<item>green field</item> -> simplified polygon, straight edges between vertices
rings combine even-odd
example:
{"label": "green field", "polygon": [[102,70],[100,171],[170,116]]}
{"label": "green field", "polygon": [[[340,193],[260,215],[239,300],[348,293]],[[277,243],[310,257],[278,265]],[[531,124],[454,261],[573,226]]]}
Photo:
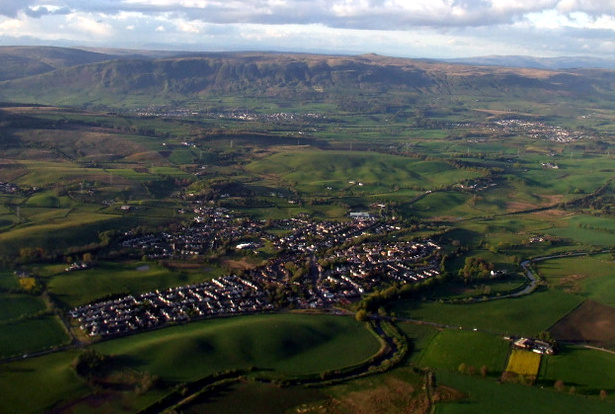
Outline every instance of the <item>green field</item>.
{"label": "green field", "polygon": [[569,291],[608,305],[615,306],[615,281],[613,277],[615,274],[615,262],[610,254],[553,259],[547,261],[536,263],[539,270],[553,288]]}
{"label": "green field", "polygon": [[570,395],[552,390],[509,383],[500,383],[493,380],[486,380],[480,377],[464,375],[453,373],[443,372],[438,374],[439,383],[447,385],[467,394],[467,398],[458,402],[445,403],[437,404],[435,412],[439,414],[483,414],[500,413],[504,414],[533,413],[554,413],[569,414],[588,413],[603,414],[611,413],[615,407],[612,402],[601,401],[596,397],[592,398],[576,395]]}
{"label": "green field", "polygon": [[0,324],[0,357],[8,357],[41,351],[62,345],[67,344],[70,339],[65,330],[60,320],[54,316],[43,316],[39,317],[9,322]]}
{"label": "green field", "polygon": [[0,293],[0,323],[4,323],[12,320],[29,316],[37,313],[45,309],[45,305],[41,299],[30,295],[12,294],[6,294]]}
{"label": "green field", "polygon": [[551,386],[558,380],[563,381],[568,391],[570,386],[574,386],[579,394],[598,396],[600,391],[604,388],[610,395],[615,392],[615,354],[579,347],[567,346],[557,355],[551,355],[543,356],[538,383],[546,387]]}
{"label": "green field", "polygon": [[459,326],[471,329],[475,328],[505,335],[521,335],[532,336],[546,330],[552,325],[582,302],[583,298],[563,292],[549,290],[536,292],[530,295],[512,299],[505,299],[469,304],[448,304],[436,302],[401,301],[393,306],[392,310],[400,316],[430,322],[434,322],[455,327]]}
{"label": "green field", "polygon": [[486,366],[489,373],[500,374],[504,368],[510,343],[500,337],[479,332],[452,330],[443,330],[433,338],[416,363],[420,366],[440,370],[457,371],[461,363],[475,368],[478,375],[482,366]]}
{"label": "green field", "polygon": [[350,318],[291,314],[249,316],[224,319],[207,320],[115,340],[94,345],[97,350],[105,354],[122,355],[129,360],[140,370],[147,371],[175,382],[189,381],[227,369],[252,366],[292,374],[305,374],[340,368],[359,363],[376,353],[380,346],[378,340],[359,323]]}

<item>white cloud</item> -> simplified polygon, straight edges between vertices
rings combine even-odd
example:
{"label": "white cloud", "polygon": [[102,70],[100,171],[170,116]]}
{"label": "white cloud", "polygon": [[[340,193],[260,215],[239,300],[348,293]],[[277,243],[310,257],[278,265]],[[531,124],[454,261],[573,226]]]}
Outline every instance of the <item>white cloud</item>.
{"label": "white cloud", "polygon": [[612,39],[615,28],[615,0],[0,0],[0,36],[28,36],[46,41],[57,39],[69,39],[75,43],[134,47],[152,43],[180,48],[182,44],[216,48],[233,47],[248,49],[315,49],[354,53],[375,52],[385,54],[413,56],[454,56],[493,53],[503,54],[524,53],[558,54],[603,53],[612,49]]}

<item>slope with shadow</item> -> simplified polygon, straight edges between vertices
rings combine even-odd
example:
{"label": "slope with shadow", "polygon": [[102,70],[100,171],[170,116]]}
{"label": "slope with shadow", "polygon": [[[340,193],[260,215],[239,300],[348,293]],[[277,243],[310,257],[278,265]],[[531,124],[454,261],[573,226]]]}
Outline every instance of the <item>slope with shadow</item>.
{"label": "slope with shadow", "polygon": [[0,83],[0,100],[11,102],[76,105],[97,104],[111,107],[144,105],[172,100],[179,102],[198,99],[214,95],[225,95],[279,98],[308,98],[315,101],[342,101],[353,95],[388,97],[402,94],[414,96],[438,96],[513,97],[527,99],[582,98],[608,98],[613,91],[615,83],[615,71],[555,71],[493,67],[476,67],[367,55],[353,57],[263,53],[221,53],[157,59],[143,57],[137,58],[123,57],[118,59],[66,67],[44,73]]}

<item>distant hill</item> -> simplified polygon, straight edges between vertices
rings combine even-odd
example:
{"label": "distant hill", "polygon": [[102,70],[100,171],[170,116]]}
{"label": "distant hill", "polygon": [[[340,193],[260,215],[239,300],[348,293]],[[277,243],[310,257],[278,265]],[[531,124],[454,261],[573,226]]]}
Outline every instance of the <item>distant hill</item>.
{"label": "distant hill", "polygon": [[[0,83],[0,101],[58,105],[98,105],[112,107],[145,105],[173,101],[197,100],[208,95],[230,95],[342,102],[353,96],[392,96],[401,94],[417,96],[474,96],[479,98],[515,97],[525,99],[550,99],[554,97],[603,97],[610,99],[615,83],[615,72],[591,70],[562,71],[465,65],[393,58],[376,55],[348,56],[266,53],[219,53],[197,54],[160,58],[156,55],[121,53],[116,55],[72,49],[42,48],[0,48],[0,55],[13,57],[0,61],[0,74],[15,73],[13,78]],[[29,69],[17,71],[19,64]]]}
{"label": "distant hill", "polygon": [[615,59],[605,59],[589,57],[568,57],[540,58],[528,56],[487,56],[466,58],[452,59],[445,60],[446,62],[473,65],[487,65],[492,66],[515,67],[558,70],[565,69],[590,68],[605,69],[615,69]]}

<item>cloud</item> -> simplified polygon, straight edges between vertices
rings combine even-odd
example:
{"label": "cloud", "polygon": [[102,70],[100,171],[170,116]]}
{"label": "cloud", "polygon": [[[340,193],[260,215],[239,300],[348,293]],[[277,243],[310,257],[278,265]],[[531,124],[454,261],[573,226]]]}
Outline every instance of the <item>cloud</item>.
{"label": "cloud", "polygon": [[34,7],[25,9],[25,14],[30,17],[38,18],[49,15],[67,15],[71,13],[70,9],[66,7],[57,8],[42,6],[38,7]]}
{"label": "cloud", "polygon": [[240,47],[244,49],[301,50],[321,48],[337,52],[370,52],[397,55],[433,56],[437,52],[443,56],[500,53],[514,54],[535,52],[544,55],[559,53],[604,53],[613,49],[613,33],[615,29],[615,0],[0,0],[0,36],[28,36],[45,40],[68,39],[82,44],[96,42],[100,45],[137,47],[144,44],[200,45],[204,48]]}

